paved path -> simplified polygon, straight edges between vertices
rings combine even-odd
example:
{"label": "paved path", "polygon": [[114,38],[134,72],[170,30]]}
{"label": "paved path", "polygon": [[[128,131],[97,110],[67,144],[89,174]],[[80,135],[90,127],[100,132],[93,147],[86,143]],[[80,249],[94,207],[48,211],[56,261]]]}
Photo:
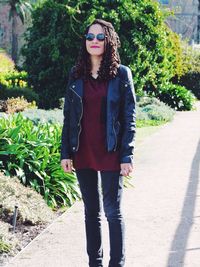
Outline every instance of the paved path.
{"label": "paved path", "polygon": [[[125,189],[123,201],[126,224],[126,236],[127,256],[126,267],[200,267],[200,188],[199,184],[200,168],[200,107],[198,111],[178,113],[175,117],[174,121],[162,127],[159,131],[148,137],[142,145],[136,150],[136,157],[134,179],[134,188]],[[85,253],[85,238],[83,220],[84,221],[82,203],[78,201],[69,211],[65,213],[59,218],[38,237],[21,252],[15,258],[7,267],[87,267],[87,257]],[[108,242],[107,238],[108,234],[106,220],[103,219],[105,267],[108,265]]]}

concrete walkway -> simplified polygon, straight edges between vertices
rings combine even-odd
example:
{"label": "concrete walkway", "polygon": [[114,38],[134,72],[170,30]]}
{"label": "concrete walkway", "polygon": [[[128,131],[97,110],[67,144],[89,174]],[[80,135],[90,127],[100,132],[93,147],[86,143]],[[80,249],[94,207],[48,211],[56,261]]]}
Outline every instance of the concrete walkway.
{"label": "concrete walkway", "polygon": [[[161,127],[161,129],[146,139],[136,152],[134,179],[134,188],[125,189],[124,192],[123,204],[126,223],[126,246],[127,256],[126,267],[200,267],[200,187],[199,183],[200,171],[200,107],[197,111],[177,113],[173,122]],[[82,202],[78,202],[68,211],[60,217],[20,253],[6,267],[87,267],[87,256],[85,252],[85,243],[84,222]],[[103,219],[103,235],[105,263],[104,267],[108,267],[109,242],[107,237],[108,233],[107,224],[105,219]]]}

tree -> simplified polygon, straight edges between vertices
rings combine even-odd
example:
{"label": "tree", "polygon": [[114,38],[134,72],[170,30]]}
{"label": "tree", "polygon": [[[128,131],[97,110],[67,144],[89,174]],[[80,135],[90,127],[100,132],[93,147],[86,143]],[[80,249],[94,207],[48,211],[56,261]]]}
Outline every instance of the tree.
{"label": "tree", "polygon": [[1,1],[3,4],[7,4],[10,6],[9,19],[10,20],[12,21],[12,43],[11,48],[12,46],[11,56],[12,58],[15,63],[17,62],[18,44],[17,24],[17,18],[19,17],[23,25],[25,21],[25,20],[32,10],[32,6],[30,2],[31,1],[21,0],[3,0]]}
{"label": "tree", "polygon": [[74,62],[78,51],[85,27],[96,18],[102,18],[112,22],[119,35],[121,42],[120,54],[122,63],[129,66],[133,73],[134,81],[137,93],[142,94],[144,90],[157,90],[169,81],[176,73],[176,53],[171,36],[171,31],[165,23],[166,16],[160,8],[158,3],[152,0],[104,0],[100,1],[96,0],[69,0],[48,0],[33,12],[33,23],[28,32],[26,39],[27,43],[23,50],[23,54],[25,57],[25,62],[24,66],[29,74],[29,82],[33,86],[35,91],[41,95],[40,101],[40,107],[57,107],[59,98],[64,95],[67,75]]}
{"label": "tree", "polygon": [[28,82],[40,96],[39,107],[48,109],[51,108],[58,107],[60,102],[59,100],[64,94],[66,86],[68,73],[74,62],[74,60],[77,56],[77,50],[80,40],[80,32],[78,37],[73,28],[73,23],[64,4],[49,0],[34,10],[32,14],[32,26],[27,31],[25,35],[26,42],[21,51],[25,59],[23,67],[28,73]]}

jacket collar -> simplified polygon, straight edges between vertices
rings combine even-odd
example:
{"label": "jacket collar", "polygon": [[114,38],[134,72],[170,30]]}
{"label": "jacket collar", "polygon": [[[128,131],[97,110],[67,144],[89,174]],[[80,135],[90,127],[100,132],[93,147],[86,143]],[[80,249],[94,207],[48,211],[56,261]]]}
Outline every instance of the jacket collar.
{"label": "jacket collar", "polygon": [[[76,80],[75,80],[71,83],[70,88],[74,91],[82,98],[83,96],[83,81],[82,79],[78,79]],[[118,88],[120,79],[118,74],[116,77],[110,80],[109,79],[108,88],[108,97],[111,93],[112,95],[112,92],[114,88]]]}

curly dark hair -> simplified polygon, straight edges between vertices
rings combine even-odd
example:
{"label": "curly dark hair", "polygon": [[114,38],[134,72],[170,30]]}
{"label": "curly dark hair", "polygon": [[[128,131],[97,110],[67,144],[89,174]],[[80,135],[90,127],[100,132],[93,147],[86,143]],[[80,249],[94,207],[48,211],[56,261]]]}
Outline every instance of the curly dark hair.
{"label": "curly dark hair", "polygon": [[111,79],[116,76],[117,72],[117,70],[121,61],[120,62],[120,57],[117,49],[120,47],[120,42],[119,37],[111,23],[101,19],[95,19],[91,24],[87,26],[82,39],[82,43],[80,48],[79,55],[75,64],[72,74],[75,79],[78,78],[82,78],[85,80],[87,80],[91,74],[91,63],[90,56],[86,49],[86,41],[85,36],[88,32],[91,25],[98,24],[102,26],[104,33],[106,36],[104,46],[105,44],[104,51],[106,52],[104,52],[99,71],[98,72],[98,79],[104,80],[108,80]]}

